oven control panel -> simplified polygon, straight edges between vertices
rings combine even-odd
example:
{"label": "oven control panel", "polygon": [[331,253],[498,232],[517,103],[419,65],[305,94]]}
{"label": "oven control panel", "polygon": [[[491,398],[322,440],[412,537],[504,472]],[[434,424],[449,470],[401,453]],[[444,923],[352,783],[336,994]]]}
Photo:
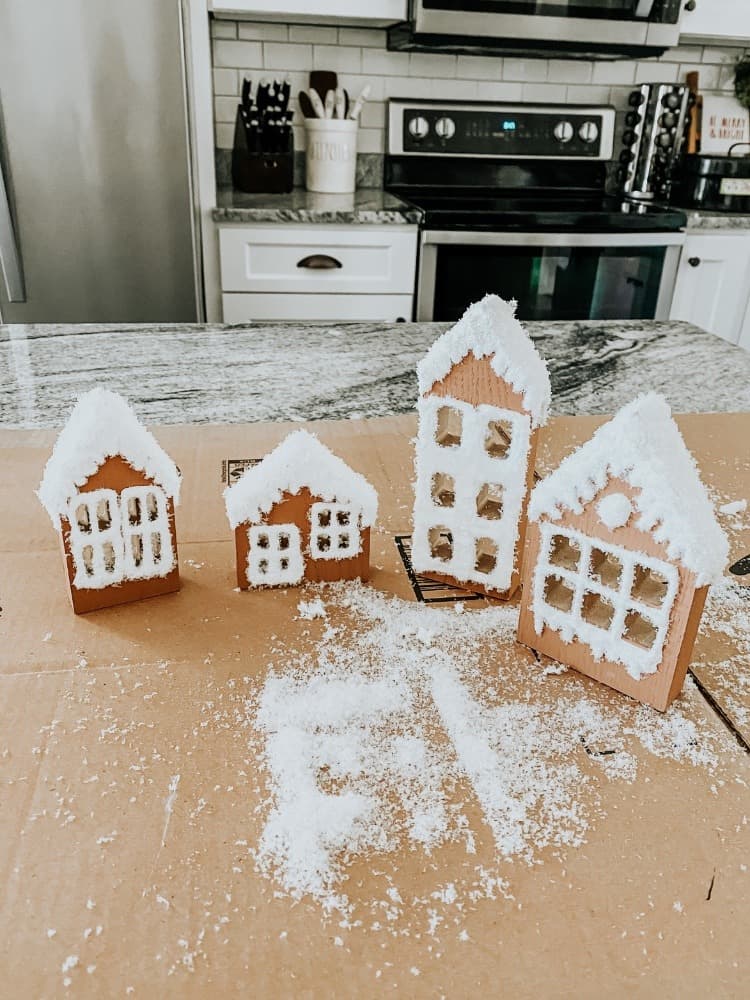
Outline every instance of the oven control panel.
{"label": "oven control panel", "polygon": [[389,105],[388,152],[395,155],[430,155],[607,160],[612,157],[615,119],[615,109],[606,106],[588,107],[573,105],[542,106],[536,105],[452,104],[448,102],[416,102],[392,100]]}

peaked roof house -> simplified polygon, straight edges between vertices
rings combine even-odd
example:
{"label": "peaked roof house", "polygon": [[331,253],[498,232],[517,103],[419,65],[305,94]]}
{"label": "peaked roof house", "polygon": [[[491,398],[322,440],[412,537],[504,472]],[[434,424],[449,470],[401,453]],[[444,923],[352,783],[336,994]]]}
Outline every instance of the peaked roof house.
{"label": "peaked roof house", "polygon": [[665,710],[682,689],[709,584],[721,578],[728,556],[728,544],[693,460],[662,396],[647,393],[627,405],[535,488],[530,501],[527,550],[524,565],[519,641],[661,711]]}
{"label": "peaked roof house", "polygon": [[326,581],[369,577],[370,529],[377,515],[377,493],[367,480],[335,455],[312,434],[301,429],[292,433],[258,464],[246,470],[238,481],[226,489],[224,495],[228,520],[235,533],[238,586],[243,590],[249,587],[295,585],[305,580]]}
{"label": "peaked roof house", "polygon": [[180,471],[122,397],[101,387],[84,394],[75,405],[47,463],[37,495],[61,537],[74,612],[82,613],[180,589],[174,509],[180,498]]}
{"label": "peaked roof house", "polygon": [[551,393],[546,365],[515,315],[515,304],[490,294],[467,310],[461,320],[439,338],[417,366],[419,389],[412,561],[415,570],[428,578],[505,600],[513,595],[519,584],[519,565],[524,543],[527,500],[532,483],[539,428],[546,422]]}

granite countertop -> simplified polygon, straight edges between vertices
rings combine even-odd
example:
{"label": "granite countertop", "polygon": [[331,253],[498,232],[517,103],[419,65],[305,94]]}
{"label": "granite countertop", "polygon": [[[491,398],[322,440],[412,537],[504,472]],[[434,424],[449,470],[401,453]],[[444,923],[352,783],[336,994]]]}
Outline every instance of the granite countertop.
{"label": "granite countertop", "polygon": [[707,229],[729,229],[750,230],[750,213],[727,213],[687,208],[681,210],[686,213],[688,219],[686,227],[688,231]]}
{"label": "granite countertop", "polygon": [[214,220],[221,223],[253,222],[258,223],[270,223],[399,224],[418,224],[422,218],[420,210],[389,193],[377,188],[360,188],[353,194],[321,194],[298,188],[287,194],[247,194],[229,187],[220,187],[217,192],[217,206],[213,213]]}
{"label": "granite countertop", "polygon": [[[147,423],[237,423],[257,421],[336,419],[391,415],[412,411],[417,395],[415,366],[432,342],[449,324],[442,323],[372,324],[284,324],[245,326],[0,326],[0,427],[59,427],[78,394],[101,383],[127,396]],[[676,412],[750,411],[750,353],[684,322],[585,321],[525,324],[549,366],[553,389],[553,413],[611,413],[639,393],[651,389],[664,394]]]}

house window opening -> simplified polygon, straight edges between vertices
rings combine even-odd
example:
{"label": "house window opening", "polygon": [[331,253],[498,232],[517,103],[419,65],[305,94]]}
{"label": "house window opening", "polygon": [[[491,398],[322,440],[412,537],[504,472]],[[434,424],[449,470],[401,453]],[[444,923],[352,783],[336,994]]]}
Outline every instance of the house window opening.
{"label": "house window opening", "polygon": [[107,499],[102,499],[97,502],[96,508],[98,529],[101,532],[108,530],[111,526],[112,522],[112,517],[110,507],[110,501]]}
{"label": "house window opening", "polygon": [[446,473],[435,473],[432,478],[431,487],[431,494],[433,502],[436,506],[445,507],[453,507],[455,504],[455,481],[453,477]]}
{"label": "house window opening", "polygon": [[134,564],[138,567],[140,566],[143,560],[143,536],[139,534],[135,534],[131,536],[131,543],[132,557]]}
{"label": "house window opening", "polygon": [[614,607],[607,599],[598,594],[589,592],[584,596],[581,609],[581,616],[583,620],[596,627],[603,630],[608,630],[612,622],[614,615]]}
{"label": "house window opening", "polygon": [[668,581],[662,574],[651,568],[636,564],[634,568],[634,577],[631,595],[634,599],[644,604],[657,608],[662,606],[668,590]]}
{"label": "house window opening", "polygon": [[442,405],[437,412],[435,439],[436,443],[442,447],[454,447],[461,444],[462,430],[462,415],[460,411],[452,407]]}
{"label": "house window opening", "polygon": [[501,519],[503,514],[503,487],[498,484],[493,484],[485,483],[480,489],[476,499],[476,509],[478,516],[486,519],[495,520]]}
{"label": "house window opening", "polygon": [[310,539],[310,551],[313,558],[328,559],[350,558],[360,552],[360,532],[358,511],[353,505],[345,504],[319,502],[312,505],[310,513],[311,534]]}
{"label": "house window opening", "polygon": [[643,615],[636,611],[630,611],[626,616],[623,637],[630,642],[645,649],[652,649],[657,636],[657,630],[654,624]]}
{"label": "house window opening", "polygon": [[512,442],[512,425],[510,421],[501,419],[489,421],[485,437],[484,447],[487,454],[491,457],[501,459],[506,458],[510,449]]}
{"label": "house window opening", "polygon": [[449,562],[453,556],[453,538],[451,533],[445,526],[433,526],[428,533],[428,544],[432,558],[445,562]]}
{"label": "house window opening", "polygon": [[151,533],[151,545],[153,560],[155,564],[159,564],[161,562],[162,554],[162,549],[161,534],[157,532]]}
{"label": "house window opening", "polygon": [[551,540],[549,560],[550,564],[564,568],[572,572],[577,572],[579,568],[581,551],[579,546],[574,540],[562,535],[554,535]]}
{"label": "house window opening", "polygon": [[497,545],[493,539],[483,537],[476,539],[475,548],[475,571],[482,574],[491,574],[497,565],[498,550]]}
{"label": "house window opening", "polygon": [[595,546],[591,551],[591,578],[612,590],[619,590],[622,574],[622,563],[614,553],[603,551]]}
{"label": "house window opening", "polygon": [[147,496],[147,515],[150,522],[157,521],[159,513],[158,504],[158,500],[155,494],[150,492]]}
{"label": "house window opening", "polygon": [[288,549],[290,542],[289,535],[285,533],[279,533],[279,549],[284,550]]}
{"label": "house window opening", "polygon": [[85,545],[82,550],[82,557],[86,575],[90,577],[94,575],[93,554],[93,545]]}
{"label": "house window opening", "polygon": [[269,549],[269,539],[268,535],[264,533],[260,533],[257,538],[257,544],[259,548],[264,549]]}
{"label": "house window opening", "polygon": [[116,566],[116,555],[114,547],[111,542],[108,541],[103,543],[102,549],[104,562],[104,568],[106,573],[110,574],[114,573]]}
{"label": "house window opening", "polygon": [[570,612],[573,606],[574,592],[572,588],[559,577],[552,576],[548,576],[545,581],[544,592],[544,600],[550,606],[564,612]]}
{"label": "house window opening", "polygon": [[81,504],[76,508],[75,518],[79,531],[84,534],[91,534],[92,530],[88,506],[85,504]]}
{"label": "house window opening", "polygon": [[139,496],[133,496],[128,499],[127,505],[128,515],[128,519],[131,526],[135,526],[141,524],[141,501]]}

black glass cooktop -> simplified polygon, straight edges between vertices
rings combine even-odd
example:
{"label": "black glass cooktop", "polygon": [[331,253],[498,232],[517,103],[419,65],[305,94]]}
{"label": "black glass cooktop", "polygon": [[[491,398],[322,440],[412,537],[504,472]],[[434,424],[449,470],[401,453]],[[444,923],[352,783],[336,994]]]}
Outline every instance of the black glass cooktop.
{"label": "black glass cooktop", "polygon": [[417,206],[424,212],[423,228],[434,230],[498,231],[568,231],[574,232],[673,231],[683,228],[687,222],[686,214],[670,207],[624,201],[619,198],[594,192],[525,192],[517,195],[490,191],[470,191],[438,193],[433,190],[393,190],[393,193]]}

